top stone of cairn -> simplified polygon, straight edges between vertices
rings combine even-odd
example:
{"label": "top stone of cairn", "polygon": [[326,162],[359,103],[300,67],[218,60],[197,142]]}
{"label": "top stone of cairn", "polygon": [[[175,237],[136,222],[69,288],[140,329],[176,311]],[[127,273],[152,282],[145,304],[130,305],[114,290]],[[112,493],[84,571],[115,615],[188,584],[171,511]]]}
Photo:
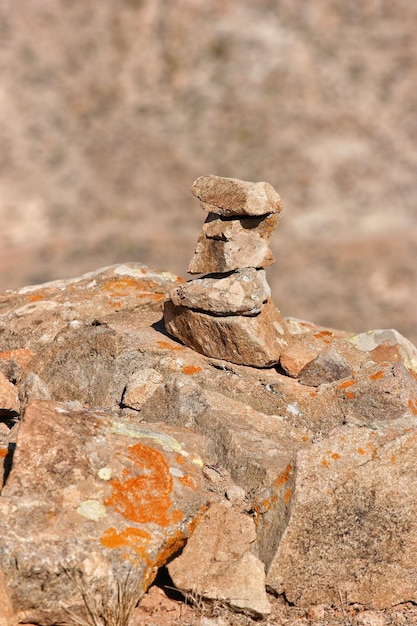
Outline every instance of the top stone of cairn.
{"label": "top stone of cairn", "polygon": [[209,175],[197,178],[191,189],[192,193],[200,199],[202,208],[209,213],[214,213],[224,217],[243,216],[259,216],[272,213],[279,213],[282,208],[282,202],[280,196],[270,184],[265,182],[249,182],[236,179]]}

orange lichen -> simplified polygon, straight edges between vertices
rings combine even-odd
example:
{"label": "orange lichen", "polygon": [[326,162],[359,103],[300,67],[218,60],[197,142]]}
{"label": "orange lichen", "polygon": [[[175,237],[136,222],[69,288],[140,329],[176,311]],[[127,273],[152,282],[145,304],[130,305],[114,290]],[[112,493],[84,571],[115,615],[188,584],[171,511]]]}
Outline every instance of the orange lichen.
{"label": "orange lichen", "polygon": [[173,480],[164,457],[160,452],[144,444],[138,443],[128,448],[128,457],[132,464],[135,475],[130,474],[120,479],[111,479],[112,495],[103,503],[107,506],[111,506],[119,513],[131,521],[142,523],[155,523],[161,526],[167,526],[182,520],[182,512],[178,510],[170,511],[172,503],[170,497],[173,487]]}
{"label": "orange lichen", "polygon": [[176,457],[176,462],[181,465],[185,464],[185,459],[183,455],[179,454]]}
{"label": "orange lichen", "polygon": [[329,449],[326,453],[326,454],[329,458],[327,458],[323,457],[321,462],[324,467],[328,468],[330,465],[330,459],[334,461],[339,460],[340,456],[337,452],[333,452]]}
{"label": "orange lichen", "polygon": [[292,494],[292,489],[290,488],[288,488],[285,493],[284,496],[284,501],[287,505],[288,504],[291,498]]}
{"label": "orange lichen", "polygon": [[202,368],[198,366],[189,365],[183,367],[182,370],[183,373],[188,375],[192,375],[201,371],[202,371]]}
{"label": "orange lichen", "polygon": [[357,452],[362,455],[367,453],[366,452],[362,447],[358,447],[360,448],[357,448]]}
{"label": "orange lichen", "polygon": [[329,344],[334,337],[334,333],[330,331],[326,330],[322,330],[313,334],[314,337],[318,339],[322,339],[324,343]]}
{"label": "orange lichen", "polygon": [[341,389],[345,389],[355,384],[355,381],[353,380],[348,380],[338,385],[338,388]]}
{"label": "orange lichen", "polygon": [[179,351],[184,350],[184,347],[171,344],[165,341],[157,341],[158,346],[161,348],[163,348],[172,350],[176,351],[175,350]]}
{"label": "orange lichen", "polygon": [[417,399],[414,399],[414,402],[410,399],[409,398],[408,405],[414,415],[417,415]]}
{"label": "orange lichen", "polygon": [[167,538],[167,542],[163,548],[158,554],[157,558],[153,564],[154,566],[158,567],[165,565],[172,555],[179,551],[185,544],[187,538],[183,532],[178,530]]}
{"label": "orange lichen", "polygon": [[31,350],[27,348],[20,348],[6,351],[0,353],[0,359],[9,360],[13,360],[24,369],[29,363],[35,355],[36,353]]}
{"label": "orange lichen", "polygon": [[142,557],[145,558],[147,553],[147,549],[151,538],[151,534],[144,530],[133,527],[127,527],[119,533],[115,528],[108,528],[100,538],[100,542],[104,547],[111,548],[131,548]]}
{"label": "orange lichen", "polygon": [[383,378],[384,374],[385,373],[381,370],[378,371],[372,375],[370,377],[371,380],[375,380]]}
{"label": "orange lichen", "polygon": [[28,297],[30,302],[35,302],[44,299],[45,296],[42,294],[34,294]]}
{"label": "orange lichen", "polygon": [[8,448],[0,448],[0,458],[5,458],[7,455],[9,451]]}
{"label": "orange lichen", "polygon": [[181,277],[177,277],[176,280],[176,282],[181,283],[181,284],[186,282],[186,280],[185,279]]}
{"label": "orange lichen", "polygon": [[117,297],[130,295],[136,293],[137,297],[150,297],[158,300],[164,298],[164,294],[154,293],[154,289],[159,286],[155,280],[141,280],[131,277],[126,277],[113,280],[109,280],[103,284],[102,289],[110,294]]}
{"label": "orange lichen", "polygon": [[197,488],[197,485],[194,479],[190,476],[184,476],[178,478],[179,482],[185,486],[186,486],[194,490],[198,489]]}
{"label": "orange lichen", "polygon": [[274,482],[277,487],[281,487],[283,485],[288,481],[293,468],[292,464],[290,463],[289,463],[284,471],[278,476]]}
{"label": "orange lichen", "polygon": [[395,463],[397,459],[396,455],[392,454],[394,455],[391,455],[390,459],[392,463]]}
{"label": "orange lichen", "polygon": [[355,397],[353,392],[346,392],[345,397],[348,399],[354,399],[354,397]]}

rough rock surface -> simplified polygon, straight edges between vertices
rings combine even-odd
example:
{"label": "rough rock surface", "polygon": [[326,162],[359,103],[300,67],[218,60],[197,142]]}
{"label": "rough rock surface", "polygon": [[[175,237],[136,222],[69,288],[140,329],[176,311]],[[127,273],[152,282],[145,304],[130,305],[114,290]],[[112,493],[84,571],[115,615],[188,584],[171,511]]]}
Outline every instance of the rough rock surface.
{"label": "rough rock surface", "polygon": [[195,531],[188,542],[182,554],[169,565],[168,569],[176,587],[187,594],[195,594],[204,598],[226,602],[232,606],[259,616],[270,614],[271,609],[265,590],[265,566],[250,549],[256,542],[256,531],[254,522],[251,517],[219,503],[213,504],[200,520]]}
{"label": "rough rock surface", "polygon": [[[417,386],[414,346],[394,331],[366,333],[368,344],[356,335],[286,318],[289,345],[280,362],[297,346],[288,372],[280,365],[263,369],[204,356],[167,336],[160,307],[182,280],[137,264],[122,264],[71,280],[30,287],[0,295],[0,351],[20,403],[12,419],[2,414],[0,451],[7,480],[0,496],[0,516],[3,530],[0,539],[1,563],[18,619],[48,625],[67,617],[60,603],[64,596],[77,612],[81,610],[79,585],[86,576],[92,590],[108,589],[113,577],[123,577],[133,562],[121,559],[124,553],[132,556],[142,596],[159,566],[166,564],[198,523],[201,506],[227,502],[240,515],[253,517],[257,534],[250,551],[265,565],[268,586],[300,607],[340,605],[340,594],[359,606],[379,608],[416,601],[415,547],[417,543],[415,477]],[[148,506],[149,515],[160,514],[167,524],[127,520],[123,489],[138,479],[152,483],[153,472],[136,455],[143,446],[162,463],[151,501],[165,501],[171,484],[168,508]],[[332,349],[350,366],[349,376],[328,382],[325,356]],[[299,372],[315,359],[315,387]],[[47,387],[51,400],[36,401],[34,394]],[[138,536],[149,557],[138,556]],[[204,462],[204,469],[192,462],[194,454]],[[190,513],[175,522],[175,510]],[[14,421],[23,412],[23,419],[17,432]],[[135,528],[132,542],[126,527]],[[140,497],[128,502],[134,510]]]}
{"label": "rough rock surface", "polygon": [[[2,492],[0,514],[2,530],[0,553],[12,600],[18,611],[20,621],[47,623],[56,623],[59,604],[74,612],[82,612],[83,606],[77,581],[91,593],[95,590],[110,593],[111,587],[128,579],[133,570],[138,602],[154,578],[160,564],[183,546],[204,502],[201,489],[202,449],[195,434],[166,426],[149,428],[125,419],[121,420],[98,411],[75,410],[57,402],[35,401],[28,406],[19,430],[18,442],[13,461],[13,470]],[[69,616],[63,610],[60,615],[61,619]]]}
{"label": "rough rock surface", "polygon": [[280,197],[276,191],[269,183],[261,182],[256,183],[210,175],[199,177],[193,184],[191,190],[194,195],[200,199],[202,208],[209,213],[214,213],[226,217],[246,215],[247,216],[260,216],[270,213],[279,213],[283,207]]}
{"label": "rough rock surface", "polygon": [[270,214],[265,216],[230,219],[222,218],[214,214],[210,213],[205,222],[198,240],[194,254],[188,267],[188,272],[192,274],[211,273],[222,273],[241,268],[250,267],[261,268],[275,263],[275,259],[269,247],[269,241],[278,223],[278,214]]}
{"label": "rough rock surface", "polygon": [[0,567],[0,626],[16,626],[17,622],[16,618],[15,618],[13,609],[8,590],[3,572]]}
{"label": "rough rock surface", "polygon": [[254,315],[260,313],[262,306],[271,296],[271,291],[266,279],[266,275],[264,269],[244,268],[225,275],[218,274],[192,280],[170,291],[170,298],[175,305],[200,310],[217,315]]}
{"label": "rough rock surface", "polygon": [[4,374],[0,372],[0,416],[2,416],[19,412],[19,402],[16,387],[6,378]]}
{"label": "rough rock surface", "polygon": [[417,564],[413,556],[417,549],[417,481],[415,459],[417,452],[417,430],[415,418],[410,418],[395,427],[391,423],[380,429],[351,427],[338,429],[334,434],[297,454],[295,466],[295,479],[292,489],[289,521],[268,572],[267,584],[278,593],[284,593],[289,601],[306,606],[322,602],[334,604],[342,597],[348,603],[369,604],[377,608],[417,599]]}
{"label": "rough rock surface", "polygon": [[178,307],[167,301],[164,307],[164,318],[167,330],[186,344],[202,354],[234,363],[258,367],[269,367],[277,363],[283,348],[288,346],[285,322],[270,299],[261,309],[260,313],[252,317],[231,315],[219,317],[184,307]]}

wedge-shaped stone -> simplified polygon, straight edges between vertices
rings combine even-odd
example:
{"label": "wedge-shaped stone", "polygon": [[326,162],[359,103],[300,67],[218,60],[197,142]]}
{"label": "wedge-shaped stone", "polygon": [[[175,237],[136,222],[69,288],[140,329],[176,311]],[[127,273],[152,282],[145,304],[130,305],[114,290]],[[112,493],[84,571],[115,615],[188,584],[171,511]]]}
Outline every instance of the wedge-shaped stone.
{"label": "wedge-shaped stone", "polygon": [[234,272],[229,275],[220,275],[208,276],[190,281],[171,291],[170,296],[173,303],[177,306],[184,306],[188,308],[203,310],[216,315],[253,315],[259,313],[263,304],[271,297],[271,291],[266,279],[265,270],[252,268],[245,268]]}
{"label": "wedge-shaped stone", "polygon": [[239,364],[260,367],[270,367],[278,362],[281,352],[288,344],[284,320],[270,299],[262,308],[261,312],[255,316],[216,316],[175,305],[170,301],[165,304],[164,311],[165,324],[168,331],[188,346],[205,355]]}
{"label": "wedge-shaped stone", "polygon": [[192,274],[209,273],[225,273],[239,268],[252,267],[259,268],[273,264],[275,259],[268,245],[273,232],[278,222],[278,215],[272,214],[262,217],[257,217],[229,219],[221,218],[210,212],[202,228],[193,257],[187,271]]}
{"label": "wedge-shaped stone", "polygon": [[199,521],[182,554],[168,565],[168,569],[175,586],[185,593],[193,593],[204,598],[226,602],[233,607],[260,616],[269,614],[271,610],[265,588],[265,570],[264,565],[251,550],[252,545],[256,545],[256,535],[255,522],[249,515],[238,512],[221,504],[213,504]]}
{"label": "wedge-shaped stone", "polygon": [[193,184],[191,192],[201,200],[201,205],[204,210],[224,216],[234,216],[241,215],[258,216],[270,213],[279,213],[282,208],[281,198],[272,186],[265,182],[250,182],[232,178],[227,178],[211,175],[199,177]]}
{"label": "wedge-shaped stone", "polygon": [[141,598],[162,564],[183,545],[190,532],[190,525],[201,512],[203,497],[201,493],[201,438],[193,433],[164,425],[147,426],[99,411],[71,410],[64,404],[48,401],[35,401],[28,406],[20,428],[12,469],[0,498],[0,558],[13,605],[20,621],[46,625],[68,621],[67,609],[83,617],[82,590],[91,598],[98,595],[109,603],[119,585],[126,587],[137,601]]}
{"label": "wedge-shaped stone", "polygon": [[278,594],[284,593],[287,600],[299,606],[309,606],[313,604],[337,605],[341,597],[347,606],[355,603],[381,608],[409,601],[417,602],[417,468],[415,460],[417,453],[417,431],[414,418],[409,418],[393,428],[392,423],[386,428],[341,427],[336,432],[297,454],[294,482],[289,504],[290,515],[267,575],[267,585]]}

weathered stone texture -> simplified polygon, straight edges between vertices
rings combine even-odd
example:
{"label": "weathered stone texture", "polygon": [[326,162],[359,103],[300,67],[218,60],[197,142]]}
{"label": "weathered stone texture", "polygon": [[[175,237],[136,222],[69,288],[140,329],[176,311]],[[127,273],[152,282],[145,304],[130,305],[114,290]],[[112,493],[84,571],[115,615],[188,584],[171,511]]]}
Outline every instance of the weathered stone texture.
{"label": "weathered stone texture", "polygon": [[202,461],[200,455],[204,447],[197,434],[165,425],[149,427],[97,411],[76,411],[56,402],[37,401],[28,405],[21,426],[11,474],[1,494],[0,518],[2,530],[0,556],[12,599],[22,621],[52,624],[68,616],[57,608],[63,605],[74,611],[82,611],[81,591],[74,582],[81,571],[83,586],[91,592],[109,592],[112,586],[133,574],[137,583],[137,600],[141,597],[153,580],[160,564],[183,545],[204,503],[201,482]]}
{"label": "weathered stone texture", "polygon": [[215,358],[222,359],[235,363],[258,367],[269,367],[278,363],[281,352],[288,344],[284,321],[279,312],[270,300],[265,304],[258,315],[252,317],[244,316],[215,316],[189,309],[185,307],[177,307],[169,301],[164,305],[164,317],[167,330],[173,335],[198,352]]}
{"label": "weathered stone texture", "polygon": [[248,267],[261,268],[275,263],[275,259],[269,247],[269,241],[278,222],[278,216],[274,214],[258,217],[252,217],[236,219],[226,219],[210,213],[204,224],[196,246],[194,254],[188,267],[188,272],[192,274],[211,273],[225,273],[236,269]]}
{"label": "weathered stone texture", "polygon": [[173,289],[170,293],[170,298],[175,305],[200,310],[217,315],[254,315],[260,313],[262,306],[271,296],[271,291],[266,279],[265,271],[261,269],[249,268],[244,268],[225,275],[219,274],[207,276],[190,281]]}
{"label": "weathered stone texture", "polygon": [[320,603],[336,605],[341,596],[346,603],[357,603],[378,608],[417,599],[417,563],[414,557],[417,549],[417,473],[415,459],[417,452],[417,431],[414,420],[410,420],[401,428],[388,428],[380,430],[350,427],[344,428],[297,454],[294,491],[291,496],[291,515],[267,575],[267,583],[276,593],[284,593],[289,601],[304,606]]}
{"label": "weathered stone texture", "polygon": [[213,504],[199,521],[182,554],[167,566],[176,587],[187,594],[195,594],[204,598],[226,602],[232,607],[260,616],[269,614],[271,610],[265,590],[265,572],[264,565],[251,550],[256,543],[256,533],[254,521],[250,516],[238,512],[222,504]]}
{"label": "weathered stone texture", "polygon": [[191,190],[193,194],[201,200],[201,206],[205,211],[228,217],[245,215],[250,216],[259,216],[271,213],[279,213],[282,208],[282,203],[279,195],[269,183],[261,182],[255,183],[232,178],[227,178],[210,175],[199,177],[193,184]]}

